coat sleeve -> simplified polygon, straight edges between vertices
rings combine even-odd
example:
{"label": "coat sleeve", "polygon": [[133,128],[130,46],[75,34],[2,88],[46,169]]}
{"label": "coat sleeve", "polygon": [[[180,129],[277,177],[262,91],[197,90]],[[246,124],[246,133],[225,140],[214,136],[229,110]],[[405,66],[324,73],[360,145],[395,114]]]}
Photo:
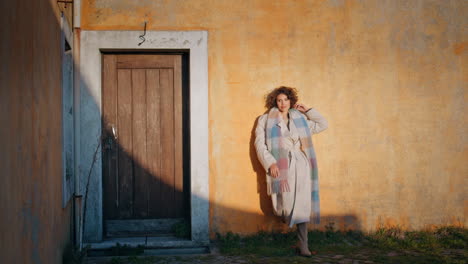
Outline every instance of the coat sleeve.
{"label": "coat sleeve", "polygon": [[276,160],[272,155],[267,148],[266,141],[266,133],[265,128],[267,119],[267,115],[266,114],[259,117],[255,131],[255,146],[257,155],[260,162],[264,168],[267,173],[269,169],[269,168],[272,164],[276,163]]}
{"label": "coat sleeve", "polygon": [[328,128],[328,121],[316,110],[312,108],[304,114],[306,115],[308,120],[306,121],[308,122],[311,134],[316,134],[321,132]]}

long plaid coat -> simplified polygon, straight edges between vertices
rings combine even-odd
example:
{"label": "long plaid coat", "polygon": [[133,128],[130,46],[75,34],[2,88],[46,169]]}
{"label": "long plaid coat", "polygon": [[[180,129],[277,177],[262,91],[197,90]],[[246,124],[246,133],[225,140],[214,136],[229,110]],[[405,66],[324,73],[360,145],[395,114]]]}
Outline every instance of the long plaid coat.
{"label": "long plaid coat", "polygon": [[[278,124],[281,127],[282,135],[292,140],[285,140],[287,147],[291,149],[292,153],[290,160],[289,176],[288,180],[293,188],[291,192],[272,194],[271,197],[275,214],[283,217],[289,226],[303,222],[309,222],[312,207],[311,196],[310,166],[306,156],[300,149],[300,142],[294,141],[293,138],[297,137],[297,130],[293,122],[290,122],[290,126],[289,131],[286,123],[282,122]],[[266,133],[265,129],[267,124],[268,114],[265,114],[259,117],[256,132],[255,146],[259,160],[267,173],[269,168],[276,160],[268,149],[266,142]],[[309,126],[311,134],[316,134],[326,129],[328,126],[327,120],[315,109],[310,109],[304,116]],[[314,219],[316,223],[318,219]]]}

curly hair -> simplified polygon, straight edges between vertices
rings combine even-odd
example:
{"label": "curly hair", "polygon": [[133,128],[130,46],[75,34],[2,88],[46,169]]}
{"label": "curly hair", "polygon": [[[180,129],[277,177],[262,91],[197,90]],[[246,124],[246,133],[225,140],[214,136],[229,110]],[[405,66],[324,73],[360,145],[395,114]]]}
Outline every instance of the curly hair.
{"label": "curly hair", "polygon": [[297,103],[298,99],[297,91],[295,88],[291,87],[283,86],[281,86],[274,89],[265,96],[265,107],[269,110],[274,107],[277,107],[276,100],[277,96],[281,94],[285,94],[290,101],[292,107]]}

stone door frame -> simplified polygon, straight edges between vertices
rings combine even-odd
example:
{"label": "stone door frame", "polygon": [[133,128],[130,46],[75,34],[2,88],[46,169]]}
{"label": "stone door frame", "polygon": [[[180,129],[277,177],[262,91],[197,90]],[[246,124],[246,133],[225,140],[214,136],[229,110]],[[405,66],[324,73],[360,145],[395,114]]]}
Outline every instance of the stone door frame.
{"label": "stone door frame", "polygon": [[[80,34],[80,46],[79,65],[77,74],[79,78],[79,87],[75,94],[79,96],[79,103],[76,109],[77,118],[75,134],[78,145],[77,170],[74,174],[79,176],[80,194],[84,195],[86,186],[89,185],[83,241],[88,242],[98,242],[103,240],[102,164],[100,147],[98,142],[101,134],[101,104],[102,50],[108,50],[143,51],[184,50],[189,52],[190,120],[190,154],[191,158],[190,179],[191,241],[204,244],[209,242],[209,197],[208,124],[208,31],[146,31],[145,40],[139,47],[141,31],[94,31],[82,30]],[[90,179],[88,185],[88,174]]]}

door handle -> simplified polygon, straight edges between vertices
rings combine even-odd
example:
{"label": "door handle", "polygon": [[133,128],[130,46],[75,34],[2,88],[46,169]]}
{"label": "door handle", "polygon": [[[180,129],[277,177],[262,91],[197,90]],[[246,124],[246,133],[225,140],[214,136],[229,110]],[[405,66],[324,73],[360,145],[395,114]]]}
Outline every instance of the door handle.
{"label": "door handle", "polygon": [[117,132],[113,124],[111,124],[111,133],[107,133],[108,136],[105,137],[104,142],[104,148],[109,150],[113,148],[114,142],[117,138]]}
{"label": "door handle", "polygon": [[117,133],[117,131],[115,127],[113,126],[115,125],[111,125],[113,138],[116,140],[118,138]]}

